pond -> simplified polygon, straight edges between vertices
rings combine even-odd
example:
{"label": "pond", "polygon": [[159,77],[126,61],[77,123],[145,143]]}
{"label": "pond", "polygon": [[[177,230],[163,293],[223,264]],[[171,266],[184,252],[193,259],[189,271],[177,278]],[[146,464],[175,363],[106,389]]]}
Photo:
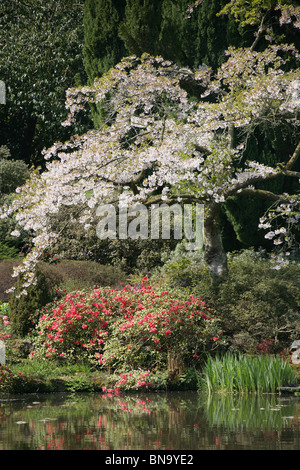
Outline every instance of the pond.
{"label": "pond", "polygon": [[300,397],[280,396],[275,394],[235,396],[230,395],[206,397],[196,392],[167,392],[163,393],[131,394],[118,396],[99,393],[81,394],[33,394],[8,396],[0,398],[0,450],[127,450],[153,450],[158,451],[189,450],[300,450]]}

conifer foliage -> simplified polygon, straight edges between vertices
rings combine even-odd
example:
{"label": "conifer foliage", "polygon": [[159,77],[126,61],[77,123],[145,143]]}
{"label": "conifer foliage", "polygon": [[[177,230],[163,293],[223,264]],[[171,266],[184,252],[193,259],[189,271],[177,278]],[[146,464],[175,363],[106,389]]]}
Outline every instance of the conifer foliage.
{"label": "conifer foliage", "polygon": [[127,52],[122,41],[118,36],[118,27],[124,16],[125,4],[125,0],[86,0],[84,6],[84,45],[83,52],[85,69],[91,82],[97,77],[101,76],[117,63]]}

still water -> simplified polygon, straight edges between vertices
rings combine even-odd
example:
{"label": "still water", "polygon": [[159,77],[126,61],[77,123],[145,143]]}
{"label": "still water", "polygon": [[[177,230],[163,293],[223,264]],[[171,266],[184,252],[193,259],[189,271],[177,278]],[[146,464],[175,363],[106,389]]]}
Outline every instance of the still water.
{"label": "still water", "polygon": [[196,392],[169,392],[153,394],[133,394],[121,396],[113,396],[98,394],[31,394],[0,398],[0,450],[157,450],[300,450],[300,397],[287,397],[275,395],[248,396],[214,396],[209,399]]}

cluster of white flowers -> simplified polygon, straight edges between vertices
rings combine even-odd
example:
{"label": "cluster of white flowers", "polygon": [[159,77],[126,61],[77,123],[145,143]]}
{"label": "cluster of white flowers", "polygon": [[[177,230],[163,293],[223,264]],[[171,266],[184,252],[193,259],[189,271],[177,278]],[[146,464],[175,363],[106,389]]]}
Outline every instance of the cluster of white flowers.
{"label": "cluster of white flowers", "polygon": [[281,11],[281,16],[279,19],[280,25],[292,23],[295,28],[300,29],[300,6],[292,5],[282,5],[279,3],[276,8],[276,9]]}
{"label": "cluster of white flowers", "polygon": [[[280,248],[279,252],[273,254],[272,259],[274,267],[278,269],[288,264],[288,258],[290,255],[290,248],[297,248],[297,242],[295,236],[295,232],[299,228],[300,216],[300,202],[298,196],[285,194],[281,196],[286,200],[284,203],[279,201],[273,205],[272,209],[265,216],[260,219],[259,228],[266,231],[265,238],[271,240],[275,246]],[[284,219],[286,226],[280,226]]]}

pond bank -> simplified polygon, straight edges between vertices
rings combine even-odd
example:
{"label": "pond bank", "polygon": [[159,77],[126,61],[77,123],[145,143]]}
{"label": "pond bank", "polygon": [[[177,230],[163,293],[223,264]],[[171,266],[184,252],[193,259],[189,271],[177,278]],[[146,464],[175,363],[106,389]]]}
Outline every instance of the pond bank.
{"label": "pond bank", "polygon": [[[7,387],[0,386],[0,396],[6,393],[14,394],[33,393],[41,393],[88,392],[101,392],[110,393],[119,392],[119,389],[115,389],[113,385],[111,376],[102,372],[96,372],[91,374],[77,373],[70,375],[54,377],[42,377],[31,375],[12,375],[12,379],[10,383]],[[195,382],[181,381],[170,378],[160,385],[137,389],[138,390],[121,390],[127,393],[139,391],[149,392],[170,391],[198,391],[199,388]],[[278,387],[276,393],[279,395],[300,396],[300,386],[288,386],[284,387]]]}
{"label": "pond bank", "polygon": [[278,387],[278,391],[280,395],[283,394],[291,394],[295,396],[300,396],[300,386],[290,386],[288,387]]}
{"label": "pond bank", "polygon": [[209,392],[234,393],[240,392],[271,393],[279,394],[283,393],[296,394],[300,393],[300,374],[299,365],[294,365],[277,357],[268,356],[236,357],[228,353],[221,357],[208,358],[206,363],[200,368],[186,366],[179,369],[170,368],[169,364],[163,369],[148,370],[136,369],[114,371],[109,368],[102,370],[83,362],[71,363],[64,360],[60,361],[40,360],[36,358],[9,361],[7,365],[0,365],[0,393],[10,393],[14,394],[27,393],[84,392],[99,392],[112,393],[146,391],[196,391],[201,390]]}

